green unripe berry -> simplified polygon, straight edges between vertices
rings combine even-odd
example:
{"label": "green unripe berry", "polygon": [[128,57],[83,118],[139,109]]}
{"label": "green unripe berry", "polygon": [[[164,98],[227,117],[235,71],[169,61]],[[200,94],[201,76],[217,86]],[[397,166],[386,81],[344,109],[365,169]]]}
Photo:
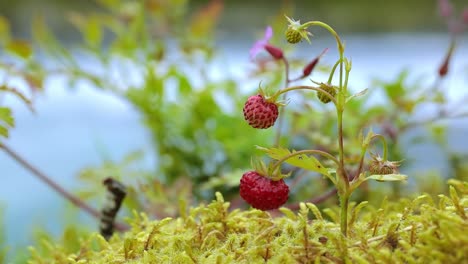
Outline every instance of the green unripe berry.
{"label": "green unripe berry", "polygon": [[[328,93],[334,97],[335,97],[336,93],[336,91],[334,87],[330,85],[325,83],[321,83],[320,88]],[[325,104],[329,103],[331,100],[325,93],[321,92],[317,92],[317,96],[320,101]]]}
{"label": "green unripe berry", "polygon": [[394,174],[394,169],[388,165],[376,163],[371,163],[369,167],[369,171],[371,175],[375,174],[382,175]]}
{"label": "green unripe berry", "polygon": [[301,41],[302,39],[302,37],[299,31],[294,29],[290,27],[289,26],[285,33],[286,37],[286,39],[289,43],[294,44],[295,44]]}
{"label": "green unripe berry", "polygon": [[369,171],[371,175],[377,174],[378,175],[383,175],[394,174],[398,172],[398,167],[400,163],[401,162],[389,161],[384,160],[379,156],[373,156],[371,161],[369,165]]}

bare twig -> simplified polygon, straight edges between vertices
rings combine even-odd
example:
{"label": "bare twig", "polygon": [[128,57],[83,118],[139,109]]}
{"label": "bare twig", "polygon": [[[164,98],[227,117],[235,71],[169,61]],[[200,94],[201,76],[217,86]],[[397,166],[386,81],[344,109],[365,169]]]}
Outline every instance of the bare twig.
{"label": "bare twig", "polygon": [[[97,210],[87,204],[82,200],[78,197],[69,192],[53,180],[31,164],[14,151],[9,147],[2,143],[0,143],[0,149],[2,149],[11,157],[29,171],[35,176],[54,190],[67,200],[93,217],[97,219],[101,219],[101,213]],[[122,223],[115,222],[115,228],[120,231],[128,230],[128,226]]]}

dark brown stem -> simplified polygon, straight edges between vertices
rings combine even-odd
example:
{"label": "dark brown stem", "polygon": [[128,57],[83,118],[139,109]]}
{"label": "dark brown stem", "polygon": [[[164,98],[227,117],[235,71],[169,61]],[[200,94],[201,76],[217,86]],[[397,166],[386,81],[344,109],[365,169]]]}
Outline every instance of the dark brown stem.
{"label": "dark brown stem", "polygon": [[[101,213],[87,204],[82,200],[78,197],[67,191],[61,186],[46,175],[23,158],[9,147],[4,144],[0,143],[0,148],[4,150],[7,154],[29,171],[35,176],[54,190],[67,200],[93,217],[97,219],[101,219]],[[122,223],[115,222],[115,228],[120,231],[128,230],[128,226]]]}

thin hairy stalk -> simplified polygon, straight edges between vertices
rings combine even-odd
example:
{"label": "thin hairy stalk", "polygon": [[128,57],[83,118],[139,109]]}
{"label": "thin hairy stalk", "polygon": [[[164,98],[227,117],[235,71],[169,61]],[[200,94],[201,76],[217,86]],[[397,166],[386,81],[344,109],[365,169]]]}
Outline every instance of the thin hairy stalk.
{"label": "thin hairy stalk", "polygon": [[[9,147],[4,144],[0,143],[0,148],[4,150],[8,155],[39,179],[58,193],[67,200],[93,217],[97,219],[101,219],[101,213],[97,210],[90,206],[78,197],[69,192],[53,180],[31,164],[14,151]],[[116,222],[115,224],[115,228],[120,231],[124,231],[128,229],[128,228],[125,224]]]}
{"label": "thin hairy stalk", "polygon": [[319,26],[326,29],[335,37],[337,44],[339,53],[342,54],[344,51],[344,47],[341,40],[339,36],[334,29],[327,24],[320,21],[310,21],[305,23],[301,26],[305,27],[314,26]]}
{"label": "thin hairy stalk", "polygon": [[327,82],[329,84],[331,84],[332,83],[333,77],[337,67],[341,62],[341,60],[338,60],[334,65],[332,68],[329,78]]}
{"label": "thin hairy stalk", "polygon": [[386,140],[384,136],[380,134],[376,134],[372,136],[370,140],[369,145],[363,147],[361,151],[359,167],[358,166],[357,172],[354,177],[355,178],[357,178],[361,173],[363,169],[364,165],[364,161],[367,150],[369,146],[375,138],[376,139],[380,139],[382,143],[383,147],[383,159],[386,160],[387,160],[388,156],[388,149]]}
{"label": "thin hairy stalk", "polygon": [[363,148],[361,152],[360,163],[359,161],[359,166],[356,172],[351,180],[353,181],[353,180],[358,178],[362,171],[364,166],[365,155],[367,151],[367,148]]}
{"label": "thin hairy stalk", "polygon": [[302,85],[303,86],[297,86],[289,87],[285,89],[279,91],[275,96],[280,96],[278,95],[284,94],[290,91],[297,90],[313,90],[318,92],[322,92],[326,96],[336,105],[337,103],[336,99],[330,94],[326,91],[322,89],[319,87],[310,86],[306,86]]}
{"label": "thin hairy stalk", "polygon": [[[280,142],[281,137],[282,125],[284,117],[283,118],[285,109],[284,107],[281,107],[278,119],[276,134],[275,139],[275,146],[278,147]],[[289,78],[289,64],[288,60],[284,57],[283,56],[282,60],[284,64],[285,70],[285,87],[288,87],[291,81]],[[283,95],[282,99],[285,100],[286,94],[283,94]]]}
{"label": "thin hairy stalk", "polygon": [[388,156],[387,158],[388,149],[386,140],[384,136],[380,134],[375,134],[377,135],[373,135],[371,139],[372,140],[377,138],[381,140],[383,147],[383,160],[387,160]]}

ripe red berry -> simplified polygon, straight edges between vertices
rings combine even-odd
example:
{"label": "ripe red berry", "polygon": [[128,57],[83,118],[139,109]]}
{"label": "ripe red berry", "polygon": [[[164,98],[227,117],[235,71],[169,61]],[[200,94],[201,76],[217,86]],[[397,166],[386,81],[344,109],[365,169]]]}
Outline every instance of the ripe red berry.
{"label": "ripe red berry", "polygon": [[265,129],[273,126],[275,122],[278,117],[278,107],[275,103],[267,102],[261,94],[257,94],[249,97],[244,106],[243,111],[245,120],[254,128]]}
{"label": "ripe red berry", "polygon": [[240,196],[248,203],[253,207],[262,210],[270,210],[279,208],[282,205],[288,200],[289,191],[289,187],[285,183],[283,179],[276,181],[270,179],[261,175],[255,171],[250,171],[245,173],[244,173],[240,181]]}

